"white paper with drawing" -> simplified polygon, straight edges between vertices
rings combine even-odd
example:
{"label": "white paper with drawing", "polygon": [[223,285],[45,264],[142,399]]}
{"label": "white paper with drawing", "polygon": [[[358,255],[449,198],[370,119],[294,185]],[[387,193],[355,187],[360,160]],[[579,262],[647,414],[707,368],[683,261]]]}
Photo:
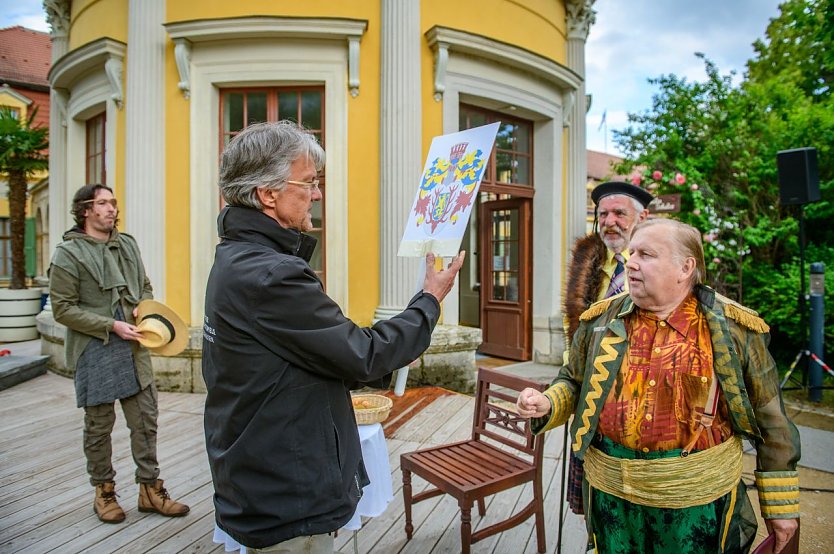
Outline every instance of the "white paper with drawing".
{"label": "white paper with drawing", "polygon": [[442,257],[451,257],[457,255],[482,178],[493,147],[500,121],[488,125],[437,137],[433,139],[414,201],[398,252],[399,257],[421,257],[430,252]]}

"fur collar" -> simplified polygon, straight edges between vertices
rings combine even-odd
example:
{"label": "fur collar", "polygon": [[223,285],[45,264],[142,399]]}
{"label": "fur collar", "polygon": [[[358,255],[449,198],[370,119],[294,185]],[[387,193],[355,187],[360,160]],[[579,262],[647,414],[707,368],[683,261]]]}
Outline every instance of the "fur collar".
{"label": "fur collar", "polygon": [[572,340],[573,336],[579,325],[580,315],[593,303],[597,300],[602,283],[606,277],[602,270],[607,254],[607,248],[597,233],[577,239],[572,250],[572,260],[568,271],[564,304],[564,310],[567,320],[568,345]]}

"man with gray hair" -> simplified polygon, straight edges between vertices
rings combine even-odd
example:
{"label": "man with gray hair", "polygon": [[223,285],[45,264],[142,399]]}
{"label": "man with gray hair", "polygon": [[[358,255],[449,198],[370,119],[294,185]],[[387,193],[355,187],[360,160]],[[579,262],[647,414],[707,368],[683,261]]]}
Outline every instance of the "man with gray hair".
{"label": "man with gray hair", "polygon": [[[594,230],[591,234],[577,239],[573,247],[564,296],[566,348],[563,365],[567,364],[570,344],[579,323],[580,315],[595,302],[629,290],[625,276],[625,264],[628,259],[628,245],[631,234],[638,223],[646,219],[649,213],[648,206],[654,198],[650,192],[632,184],[620,181],[609,181],[597,185],[592,191],[591,196],[595,206]],[[567,499],[572,512],[583,515],[582,487],[583,473],[582,462],[571,452],[567,484]]]}
{"label": "man with gray hair", "polygon": [[227,205],[217,218],[220,238],[206,291],[202,365],[207,391],[205,414],[206,443],[215,491],[215,511],[218,527],[253,552],[333,552],[333,534],[351,519],[368,478],[362,459],[359,439],[349,390],[367,383],[390,384],[390,372],[415,360],[427,348],[440,313],[440,303],[449,292],[465,255],[461,253],[444,270],[436,270],[434,255],[428,254],[424,286],[402,313],[363,329],[344,316],[338,305],[326,295],[317,274],[307,265],[317,240],[304,233],[312,229],[311,205],[322,198],[317,177],[325,162],[324,152],[313,136],[293,122],[250,125],[230,142],[221,159],[220,188]]}
{"label": "man with gray hair", "polygon": [[748,552],[756,535],[756,520],[742,478],[742,436],[754,444],[757,455],[755,477],[761,511],[769,531],[775,535],[775,552],[782,551],[798,529],[799,487],[796,465],[800,457],[799,432],[784,412],[775,362],[768,351],[769,327],[755,312],[717,294],[702,284],[706,274],[700,233],[693,227],[670,219],[653,219],[637,225],[630,240],[627,270],[630,292],[602,300],[584,312],[571,349],[570,360],[547,391],[523,390],[516,405],[521,416],[537,418],[533,428],[540,433],[564,424],[572,416],[572,451],[585,462],[584,506],[590,541],[599,553],[644,552],[685,554],[689,553]]}

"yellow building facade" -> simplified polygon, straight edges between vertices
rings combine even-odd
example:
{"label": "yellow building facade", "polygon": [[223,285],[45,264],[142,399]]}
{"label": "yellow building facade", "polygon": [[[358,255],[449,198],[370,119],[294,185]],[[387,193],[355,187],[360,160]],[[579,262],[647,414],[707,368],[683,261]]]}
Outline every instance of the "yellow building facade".
{"label": "yellow building facade", "polygon": [[[463,245],[470,255],[456,287],[444,303],[443,319],[430,349],[412,373],[414,379],[466,389],[475,381],[475,350],[512,359],[556,363],[562,356],[561,293],[569,246],[585,229],[584,42],[593,19],[592,0],[490,0],[457,2],[386,0],[280,2],[257,0],[242,2],[170,0],[46,0],[53,41],[49,236],[52,244],[72,225],[68,213],[73,192],[88,182],[103,182],[113,188],[122,207],[121,228],[137,238],[157,296],[183,315],[193,329],[189,348],[181,359],[154,360],[161,387],[177,390],[200,390],[199,357],[205,285],[217,240],[215,220],[222,204],[217,186],[219,157],[225,143],[249,123],[290,118],[299,121],[318,136],[328,155],[322,180],[324,197],[313,216],[320,245],[310,265],[320,274],[328,293],[356,323],[367,325],[401,311],[415,291],[420,261],[397,258],[396,253],[432,137],[500,120],[499,135]],[[47,341],[58,346],[61,332],[44,317]]]}

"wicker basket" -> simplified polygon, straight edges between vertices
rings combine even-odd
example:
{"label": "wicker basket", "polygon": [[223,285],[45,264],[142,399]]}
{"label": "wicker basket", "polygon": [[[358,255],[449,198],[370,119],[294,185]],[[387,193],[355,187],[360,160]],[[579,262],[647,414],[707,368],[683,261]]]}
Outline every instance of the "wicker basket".
{"label": "wicker basket", "polygon": [[[388,416],[393,405],[392,400],[388,397],[376,394],[357,394],[352,396],[352,401],[354,404],[354,410],[357,424],[364,425],[383,422]],[[367,401],[371,407],[366,408],[358,407],[357,403],[362,401]]]}

